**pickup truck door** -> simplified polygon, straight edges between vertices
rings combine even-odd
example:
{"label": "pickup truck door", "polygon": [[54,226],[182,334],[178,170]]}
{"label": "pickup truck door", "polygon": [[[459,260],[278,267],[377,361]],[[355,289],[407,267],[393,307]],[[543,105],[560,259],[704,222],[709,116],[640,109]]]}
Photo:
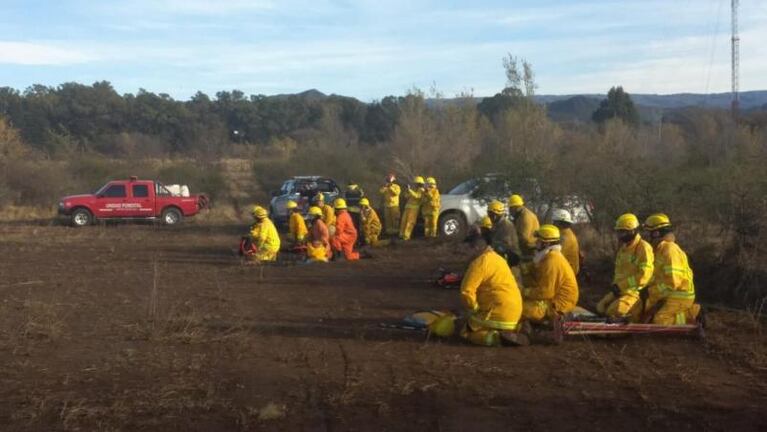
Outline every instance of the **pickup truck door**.
{"label": "pickup truck door", "polygon": [[150,217],[154,216],[154,185],[150,182],[132,182],[129,184],[131,197],[128,202],[130,205],[126,210],[128,214],[128,217]]}
{"label": "pickup truck door", "polygon": [[129,217],[129,212],[127,192],[127,186],[123,183],[112,183],[105,187],[97,196],[95,208],[96,216],[100,218],[121,217]]}

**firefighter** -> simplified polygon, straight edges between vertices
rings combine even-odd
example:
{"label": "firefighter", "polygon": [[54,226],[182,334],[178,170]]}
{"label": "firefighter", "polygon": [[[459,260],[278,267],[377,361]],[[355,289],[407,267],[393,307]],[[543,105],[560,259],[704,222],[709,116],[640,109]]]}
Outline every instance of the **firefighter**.
{"label": "firefighter", "polygon": [[633,322],[639,322],[641,311],[640,293],[647,285],[652,277],[654,256],[652,246],[641,238],[639,231],[639,219],[633,214],[627,213],[620,216],[617,220],[614,228],[620,246],[616,256],[613,283],[611,292],[607,293],[597,305],[596,309],[598,313],[612,318],[628,318]]}
{"label": "firefighter", "polygon": [[554,209],[552,216],[552,223],[560,230],[562,250],[563,255],[571,266],[576,276],[579,275],[581,255],[578,239],[572,229],[573,221],[570,212],[564,209]]}
{"label": "firefighter", "polygon": [[494,200],[487,205],[487,211],[488,217],[491,223],[493,236],[492,239],[492,246],[497,252],[508,259],[511,266],[515,266],[519,264],[520,252],[516,230],[514,225],[506,216],[505,206],[500,201]]}
{"label": "firefighter", "polygon": [[255,222],[251,228],[250,234],[252,242],[257,250],[255,254],[251,255],[251,259],[257,262],[263,262],[276,261],[280,247],[280,239],[277,230],[272,221],[268,218],[268,214],[266,209],[260,206],[255,206],[252,212]]}
{"label": "firefighter", "polygon": [[303,217],[301,213],[301,209],[295,201],[288,201],[286,207],[290,214],[288,226],[289,230],[288,237],[290,243],[294,246],[303,244],[308,231]]}
{"label": "firefighter", "polygon": [[368,198],[362,198],[359,203],[361,208],[361,217],[362,231],[364,236],[364,240],[366,244],[374,247],[379,246],[380,241],[379,237],[382,230],[382,226],[378,215],[374,209],[370,205]]}
{"label": "firefighter", "polygon": [[322,193],[318,193],[314,198],[314,205],[321,209],[323,215],[322,219],[324,223],[327,227],[331,236],[332,236],[335,230],[335,212],[333,208],[330,204],[325,203],[324,194]]}
{"label": "firefighter", "polygon": [[313,206],[308,209],[308,214],[311,224],[311,231],[309,232],[307,244],[307,261],[312,262],[327,262],[332,255],[332,252],[329,240],[330,238],[328,229],[322,218],[323,212],[318,206]]}
{"label": "firefighter", "polygon": [[438,221],[441,204],[441,199],[439,191],[437,187],[436,179],[432,177],[428,177],[426,180],[426,187],[425,187],[422,199],[421,211],[424,221],[424,234],[426,238],[436,238],[438,235]]}
{"label": "firefighter", "polygon": [[514,194],[508,199],[509,214],[512,218],[516,229],[521,253],[521,259],[520,270],[525,285],[533,283],[532,276],[534,269],[532,262],[533,256],[535,255],[537,242],[535,237],[535,233],[540,227],[538,219],[535,213],[525,207],[525,203],[522,197],[518,194]]}
{"label": "firefighter", "polygon": [[383,195],[384,219],[386,230],[386,234],[389,236],[394,236],[399,233],[400,225],[400,205],[399,201],[401,189],[399,185],[395,183],[396,178],[393,174],[389,174],[386,179],[386,184],[380,188],[379,192]]}
{"label": "firefighter", "polygon": [[474,257],[463,278],[460,289],[462,305],[467,311],[467,321],[460,333],[462,337],[474,344],[486,346],[498,346],[504,341],[516,345],[525,345],[529,343],[527,337],[519,332],[519,323],[522,312],[522,298],[514,277],[505,259],[492,248],[492,231],[482,227],[480,233],[475,233],[466,239],[472,250]]}
{"label": "firefighter", "polygon": [[561,238],[559,230],[556,226],[547,224],[542,226],[534,233],[537,240],[536,251],[533,261],[535,266],[534,277],[534,284],[525,287],[524,296],[523,316],[533,322],[541,322],[547,319],[552,319],[556,320],[562,315],[570,312],[576,307],[579,295],[578,284],[572,268],[561,252]]}
{"label": "firefighter", "polygon": [[348,207],[348,212],[350,215],[355,228],[358,232],[361,230],[360,209],[359,201],[365,196],[364,192],[356,182],[351,181],[347,184],[347,188],[344,194],[344,198]]}
{"label": "firefighter", "polygon": [[663,325],[683,325],[690,321],[695,321],[700,311],[700,306],[695,303],[695,293],[692,268],[690,268],[687,256],[675,241],[675,237],[669,217],[665,214],[657,213],[648,217],[644,224],[644,228],[649,234],[650,242],[654,247],[654,262],[653,275],[648,287],[648,296],[644,310],[652,315],[652,323]]}
{"label": "firefighter", "polygon": [[335,256],[340,256],[342,253],[346,260],[353,261],[359,259],[359,254],[353,250],[357,240],[357,231],[354,226],[348,210],[346,201],[342,198],[337,198],[334,203],[334,207],[336,211],[336,231],[331,240],[331,245]]}
{"label": "firefighter", "polygon": [[414,185],[408,185],[407,190],[407,199],[404,212],[400,226],[400,238],[403,240],[408,240],[411,238],[412,232],[417,222],[419,211],[424,193],[424,180],[422,176],[416,176],[413,180]]}

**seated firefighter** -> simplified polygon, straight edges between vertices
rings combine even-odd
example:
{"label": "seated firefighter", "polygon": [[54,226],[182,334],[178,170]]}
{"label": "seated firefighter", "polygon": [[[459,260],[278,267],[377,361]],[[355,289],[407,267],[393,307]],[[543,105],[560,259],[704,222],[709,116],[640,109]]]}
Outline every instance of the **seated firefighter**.
{"label": "seated firefighter", "polygon": [[321,209],[316,206],[311,206],[308,211],[311,228],[307,237],[307,262],[327,262],[332,255],[330,243],[330,237],[328,229],[322,218],[323,214]]}
{"label": "seated firefighter", "polygon": [[481,228],[479,233],[473,233],[466,240],[472,250],[474,257],[463,278],[460,291],[462,304],[467,311],[467,321],[460,333],[462,337],[474,344],[486,346],[497,346],[505,342],[516,345],[525,345],[529,343],[527,337],[519,332],[520,327],[519,323],[522,313],[522,298],[515,279],[505,259],[492,248],[492,232],[485,228]]}
{"label": "seated firefighter", "polygon": [[382,243],[379,239],[382,229],[382,225],[379,217],[375,210],[370,205],[368,198],[362,198],[359,203],[361,211],[360,213],[361,219],[361,227],[364,237],[365,244],[375,247]]}
{"label": "seated firefighter", "polygon": [[255,206],[252,212],[255,222],[251,227],[250,237],[254,250],[253,254],[247,255],[251,260],[257,262],[263,262],[276,261],[280,247],[280,239],[276,228],[272,221],[268,218],[268,214],[266,209],[260,206]]}
{"label": "seated firefighter", "polygon": [[295,247],[303,244],[308,233],[308,231],[300,208],[295,201],[288,201],[286,208],[290,213],[288,226],[289,230],[288,235],[289,242],[292,247]]}
{"label": "seated firefighter", "polygon": [[648,296],[645,306],[645,311],[652,315],[652,323],[663,325],[683,325],[696,320],[700,311],[700,305],[695,303],[695,292],[692,269],[690,268],[687,256],[675,241],[675,237],[670,220],[667,215],[658,213],[648,217],[644,224],[645,230],[649,233],[650,241],[654,248],[654,268],[652,278],[648,286]]}
{"label": "seated firefighter", "polygon": [[335,233],[332,237],[331,241],[331,245],[335,256],[343,255],[346,260],[352,261],[360,259],[359,253],[353,250],[355,244],[357,240],[357,231],[354,226],[352,219],[347,209],[346,201],[342,198],[337,198],[334,203],[334,207],[336,212],[336,226]]}
{"label": "seated firefighter", "polygon": [[542,226],[535,232],[536,242],[536,252],[533,258],[534,266],[532,284],[526,286],[524,294],[523,317],[533,322],[541,322],[548,319],[558,320],[561,315],[569,313],[576,307],[579,296],[578,284],[573,269],[561,252],[561,239],[559,229],[555,226],[547,224]]}
{"label": "seated firefighter", "polygon": [[654,256],[652,246],[642,239],[638,231],[639,227],[639,220],[634,214],[628,213],[620,216],[616,221],[615,230],[620,246],[616,256],[613,281],[611,292],[607,293],[597,305],[596,309],[599,314],[615,319],[627,318],[632,322],[639,322],[641,312],[640,291],[645,289],[653,274],[653,266]]}

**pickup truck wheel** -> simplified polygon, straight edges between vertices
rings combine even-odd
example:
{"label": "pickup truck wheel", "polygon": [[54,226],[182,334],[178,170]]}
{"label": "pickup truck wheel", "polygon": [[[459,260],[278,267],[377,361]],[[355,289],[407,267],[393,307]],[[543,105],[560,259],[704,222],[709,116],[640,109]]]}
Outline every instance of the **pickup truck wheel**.
{"label": "pickup truck wheel", "polygon": [[162,211],[162,220],[163,224],[169,226],[178,224],[182,220],[182,216],[179,210],[173,208],[169,208]]}
{"label": "pickup truck wheel", "polygon": [[449,239],[459,239],[466,235],[467,225],[465,220],[461,214],[457,213],[449,213],[440,217],[439,222],[439,228],[442,235]]}
{"label": "pickup truck wheel", "polygon": [[93,220],[92,214],[86,209],[80,208],[82,209],[77,209],[72,213],[71,218],[72,225],[75,227],[81,227],[86,226],[91,224]]}

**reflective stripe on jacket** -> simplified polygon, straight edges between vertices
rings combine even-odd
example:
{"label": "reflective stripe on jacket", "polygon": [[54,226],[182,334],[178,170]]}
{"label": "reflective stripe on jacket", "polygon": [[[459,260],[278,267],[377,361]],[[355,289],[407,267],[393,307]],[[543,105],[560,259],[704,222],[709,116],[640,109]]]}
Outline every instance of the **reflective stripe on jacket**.
{"label": "reflective stripe on jacket", "polygon": [[653,267],[654,254],[651,245],[644,241],[638,233],[634,240],[627,244],[622,245],[616,256],[613,284],[617,285],[623,294],[631,293],[635,293],[640,289],[648,285],[653,275]]}
{"label": "reflective stripe on jacket", "polygon": [[687,256],[681,248],[675,243],[673,235],[668,235],[655,247],[655,256],[653,277],[650,283],[651,287],[660,298],[665,298],[667,297],[685,299],[695,299],[695,293],[692,268],[690,268]]}

